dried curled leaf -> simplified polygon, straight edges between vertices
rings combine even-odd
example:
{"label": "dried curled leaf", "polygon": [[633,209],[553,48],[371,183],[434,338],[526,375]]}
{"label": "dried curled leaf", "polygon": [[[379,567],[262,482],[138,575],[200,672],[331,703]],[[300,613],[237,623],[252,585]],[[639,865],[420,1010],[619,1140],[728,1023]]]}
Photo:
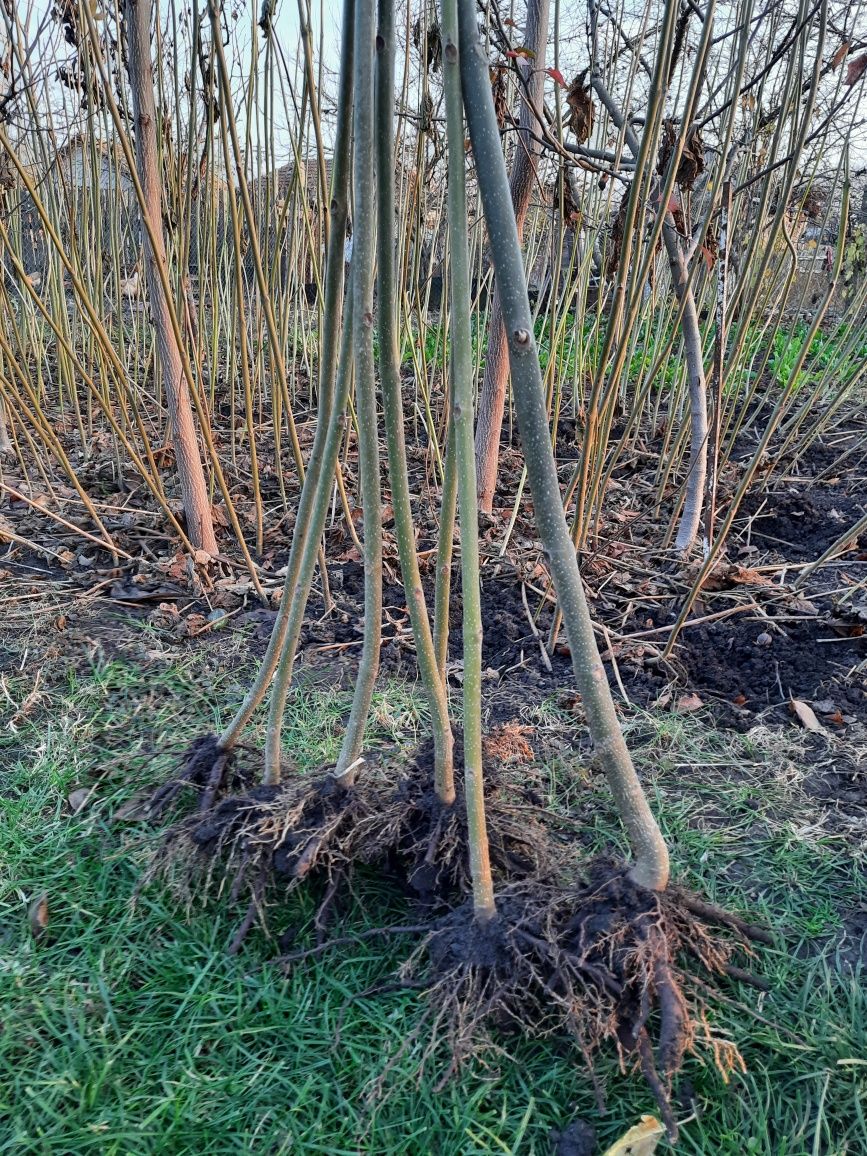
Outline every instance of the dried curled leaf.
{"label": "dried curled leaf", "polygon": [[830,70],[832,71],[836,70],[843,61],[848,53],[849,47],[849,41],[844,40],[834,55],[830,63]]}
{"label": "dried curled leaf", "polygon": [[493,66],[490,70],[490,77],[496,117],[499,129],[503,130],[507,122],[511,122],[512,118],[509,108],[506,92],[506,69],[502,66]]}
{"label": "dried curled leaf", "polygon": [[441,65],[442,57],[442,41],[440,28],[435,16],[429,15],[427,20],[423,22],[420,17],[416,19],[412,31],[413,43],[420,55],[423,68],[432,72],[438,71]]}
{"label": "dried curled leaf", "polygon": [[665,1130],[662,1124],[653,1116],[643,1115],[639,1123],[629,1129],[627,1133],[606,1150],[603,1156],[652,1156],[664,1134]]}
{"label": "dried curled leaf", "polygon": [[626,190],[610,227],[610,235],[607,248],[605,272],[607,277],[613,277],[617,273],[623,244],[626,217],[628,209],[629,192]]}
{"label": "dried curled leaf", "polygon": [[812,708],[804,701],[797,699],[791,699],[790,704],[790,708],[801,724],[808,730],[815,733],[824,734],[826,733],[824,728],[821,724]]}
{"label": "dried curled leaf", "polygon": [[47,930],[49,922],[49,911],[47,893],[43,892],[32,901],[28,909],[28,921],[33,938],[38,941],[42,938]]}
{"label": "dried curled leaf", "polygon": [[[676,182],[681,190],[688,191],[692,189],[697,179],[705,170],[704,143],[698,126],[692,126],[687,130],[676,174]],[[657,165],[660,174],[665,174],[680,139],[680,129],[670,117],[664,121]]]}
{"label": "dried curled leaf", "polygon": [[850,62],[847,69],[845,80],[846,86],[851,86],[858,82],[862,77],[867,67],[867,53],[865,53]]}
{"label": "dried curled leaf", "polygon": [[[573,224],[577,226],[581,224],[583,217],[582,211],[575,200],[570,182],[565,176],[562,182],[562,207],[564,224]],[[561,185],[555,182],[553,190],[553,203],[558,204]]]}
{"label": "dried curled leaf", "polygon": [[568,126],[575,135],[579,144],[587,141],[591,134],[594,121],[594,108],[589,88],[583,84],[581,78],[576,78],[568,90],[566,97],[566,101],[569,108]]}

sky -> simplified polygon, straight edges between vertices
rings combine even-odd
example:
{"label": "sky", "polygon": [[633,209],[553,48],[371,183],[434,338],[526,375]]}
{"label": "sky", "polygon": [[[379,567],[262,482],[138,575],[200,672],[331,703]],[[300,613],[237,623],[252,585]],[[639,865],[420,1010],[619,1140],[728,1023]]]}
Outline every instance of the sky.
{"label": "sky", "polygon": [[[47,77],[53,76],[58,62],[73,55],[73,47],[64,44],[62,33],[56,21],[49,19],[57,0],[19,0],[16,13],[31,40],[41,28],[39,55],[34,52],[33,63],[37,71]],[[343,0],[309,0],[313,30],[314,52],[318,60],[321,44],[323,65],[327,73],[335,74],[338,64]],[[271,0],[274,11],[272,26],[293,80],[299,78],[303,53],[300,36],[299,0]],[[242,53],[248,53],[253,33],[261,12],[261,0],[236,0],[235,4],[224,2],[224,13],[232,20],[233,39]],[[51,85],[52,99],[68,107],[68,93],[56,82]],[[163,23],[171,13],[170,0],[155,0]],[[290,153],[287,133],[283,146],[285,153]]]}
{"label": "sky", "polygon": [[[310,0],[315,54],[318,58],[321,46],[325,72],[332,75],[325,85],[326,96],[334,92],[334,75],[338,62],[342,0]],[[302,57],[298,5],[308,0],[270,0],[274,5],[273,27],[286,62],[291,83],[300,91],[300,62]],[[233,37],[241,56],[249,60],[249,49],[261,9],[261,0],[224,0],[224,11],[232,21]],[[583,0],[577,6],[563,7],[562,18],[576,24],[580,44],[562,45],[563,56],[572,56],[571,66],[575,70],[586,57],[586,43],[583,37]],[[33,35],[57,0],[17,0],[16,13]],[[59,60],[72,55],[72,49],[63,43],[62,34],[56,22],[51,21],[42,39],[43,46],[57,46]],[[284,129],[276,134],[278,158],[281,162],[291,157],[289,129]],[[69,93],[54,81],[52,96],[61,109],[69,107]],[[718,5],[717,26],[722,28],[735,10],[725,2]],[[864,142],[860,138],[853,150],[853,163],[860,165],[867,163]],[[244,89],[240,68],[236,73],[235,89],[239,95],[236,109],[240,114]],[[171,0],[156,0],[163,23],[171,12]],[[50,63],[52,53],[46,52],[46,75],[52,75],[57,65]],[[326,136],[333,119],[325,114],[322,130]],[[280,109],[276,119],[285,125],[288,116]],[[570,79],[569,64],[564,61],[561,66]],[[577,64],[574,54],[577,49],[580,57]],[[204,8],[205,0],[196,0]]]}

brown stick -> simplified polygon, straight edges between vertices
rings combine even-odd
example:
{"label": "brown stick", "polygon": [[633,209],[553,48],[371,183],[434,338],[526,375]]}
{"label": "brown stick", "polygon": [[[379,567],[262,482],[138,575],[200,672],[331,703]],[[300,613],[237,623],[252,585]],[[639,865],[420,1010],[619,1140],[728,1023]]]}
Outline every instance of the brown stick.
{"label": "brown stick", "polygon": [[183,372],[182,359],[171,323],[169,307],[158,270],[167,264],[162,222],[160,173],[158,164],[157,117],[153,78],[154,67],[151,55],[151,32],[152,0],[126,0],[125,14],[128,54],[128,70],[133,102],[137,166],[144,199],[142,210],[151,225],[143,237],[144,260],[150,304],[174,440],[178,474],[189,537],[194,546],[214,555],[219,552],[215,534],[208,492],[194,424],[188,383]]}
{"label": "brown stick", "polygon": [[[549,0],[529,0],[525,43],[532,55],[519,66],[526,69],[525,84],[526,96],[522,103],[516,149],[510,181],[510,189],[519,237],[522,237],[537,171],[540,143],[534,129],[540,121],[538,113],[544,88],[544,61],[547,42]],[[475,445],[479,493],[479,507],[484,513],[491,514],[497,478],[500,440],[509,372],[509,358],[499,288],[495,288],[490,320],[489,337],[485,359],[485,375],[479,395]]]}

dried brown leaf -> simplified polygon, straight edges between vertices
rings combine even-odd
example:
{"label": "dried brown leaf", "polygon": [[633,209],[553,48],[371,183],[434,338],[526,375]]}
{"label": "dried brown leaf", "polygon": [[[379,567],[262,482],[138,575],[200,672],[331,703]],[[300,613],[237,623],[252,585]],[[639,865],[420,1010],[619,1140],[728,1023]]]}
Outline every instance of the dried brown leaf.
{"label": "dried brown leaf", "polygon": [[849,50],[849,41],[844,40],[833,57],[830,63],[830,70],[832,71],[836,70],[845,58]]}
{"label": "dried brown leaf", "polygon": [[70,809],[71,814],[74,815],[82,811],[89,801],[93,793],[94,787],[79,787],[72,790],[67,797],[67,803]]}
{"label": "dried brown leaf", "polygon": [[587,141],[591,134],[594,122],[594,107],[589,88],[585,87],[580,78],[576,78],[568,89],[566,100],[569,109],[568,126],[575,135],[579,144]]}
{"label": "dried brown leaf", "polygon": [[701,709],[704,705],[703,700],[695,692],[690,692],[678,698],[675,709],[679,713],[689,713]]}
{"label": "dried brown leaf", "polygon": [[653,1116],[643,1115],[639,1123],[628,1130],[625,1134],[606,1150],[603,1156],[652,1156],[665,1133],[663,1125]]}
{"label": "dried brown leaf", "polygon": [[28,920],[31,932],[35,940],[41,939],[46,933],[49,923],[49,910],[47,893],[43,892],[32,901],[28,909]]}
{"label": "dried brown leaf", "polygon": [[146,818],[148,814],[148,804],[153,792],[149,790],[139,792],[124,803],[113,813],[111,818],[112,822],[129,821],[134,821]]}
{"label": "dried brown leaf", "polygon": [[822,734],[826,733],[812,708],[805,701],[793,698],[790,702],[790,708],[797,718],[801,725],[812,732]]}
{"label": "dried brown leaf", "polygon": [[851,86],[858,82],[862,77],[867,67],[867,53],[865,53],[850,62],[847,69],[845,80],[846,86]]}

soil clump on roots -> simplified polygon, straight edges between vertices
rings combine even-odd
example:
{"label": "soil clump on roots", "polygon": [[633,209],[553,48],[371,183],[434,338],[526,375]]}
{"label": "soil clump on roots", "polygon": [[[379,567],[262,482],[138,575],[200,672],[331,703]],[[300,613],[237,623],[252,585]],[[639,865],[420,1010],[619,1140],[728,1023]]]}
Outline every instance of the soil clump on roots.
{"label": "soil clump on roots", "polygon": [[244,781],[244,775],[236,773],[236,759],[238,748],[223,750],[216,734],[205,734],[194,740],[186,750],[179,773],[155,790],[146,806],[150,817],[155,818],[163,814],[185,787],[199,790],[198,812],[204,812],[211,808],[220,794],[227,789],[239,789]]}
{"label": "soil clump on roots", "polygon": [[[245,894],[251,895],[244,936],[257,917],[263,918],[265,889],[272,884],[284,895],[306,881],[325,882],[326,898],[315,920],[317,928],[324,925],[325,908],[358,866],[374,867],[430,911],[461,901],[470,891],[468,836],[463,785],[463,747],[460,732],[455,737],[455,803],[445,807],[433,790],[433,743],[424,743],[411,761],[393,766],[364,766],[352,787],[342,786],[330,772],[290,776],[277,786],[261,785],[218,797],[222,788],[245,781],[237,767],[228,776],[214,739],[207,737],[192,746],[183,773],[158,790],[151,804],[151,815],[161,814],[185,784],[200,790],[199,805],[168,829],[146,877],[169,876],[189,898],[211,889],[234,900]],[[506,767],[490,759],[485,767],[492,868],[499,883],[550,872],[556,854],[543,827],[510,788]]]}
{"label": "soil clump on roots", "polygon": [[[768,934],[673,888],[659,894],[634,886],[621,866],[598,862],[591,865],[585,886],[565,889],[556,879],[519,881],[499,890],[497,915],[485,925],[474,920],[470,903],[445,915],[403,966],[404,978],[428,978],[430,1041],[424,1064],[443,1042],[451,1057],[442,1085],[493,1031],[520,1032],[528,1036],[565,1035],[573,1039],[591,1074],[601,1110],[604,1106],[603,1090],[593,1072],[593,1056],[604,1043],[614,1044],[623,1067],[638,1067],[653,1093],[671,1139],[678,1133],[672,1101],[674,1083],[686,1053],[708,1048],[724,1078],[744,1065],[736,1046],[711,1028],[704,995],[721,975],[762,983],[730,962],[737,950],[751,954],[751,939],[769,940]],[[708,981],[691,976],[695,967]]]}

